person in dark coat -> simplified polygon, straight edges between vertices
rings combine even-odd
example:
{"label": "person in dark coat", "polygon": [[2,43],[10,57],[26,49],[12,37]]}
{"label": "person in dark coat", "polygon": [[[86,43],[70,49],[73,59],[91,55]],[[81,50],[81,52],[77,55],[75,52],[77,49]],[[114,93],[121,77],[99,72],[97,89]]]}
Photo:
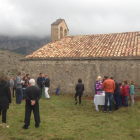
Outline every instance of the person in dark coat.
{"label": "person in dark coat", "polygon": [[37,83],[38,87],[41,89],[41,93],[42,95],[42,90],[44,85],[43,85],[45,81],[45,78],[44,78],[42,73],[40,73],[40,75],[37,79]]}
{"label": "person in dark coat", "polygon": [[25,91],[27,87],[28,81],[26,76],[24,76],[23,79],[24,83],[25,82],[22,86],[23,95],[22,99],[25,100]]}
{"label": "person in dark coat", "polygon": [[40,123],[39,107],[39,100],[41,97],[41,92],[40,88],[36,87],[35,85],[35,81],[34,79],[30,79],[29,84],[30,82],[30,87],[27,87],[25,93],[26,104],[25,107],[25,121],[24,119],[25,125],[21,128],[26,129],[28,129],[28,127],[30,124],[30,119],[32,110],[33,110],[35,122],[35,127],[38,128]]}
{"label": "person in dark coat", "polygon": [[13,92],[13,97],[16,96],[16,81],[14,77],[14,81]]}
{"label": "person in dark coat", "polygon": [[114,80],[115,84],[115,88],[116,87],[114,91],[114,96],[116,104],[115,110],[118,110],[119,108],[119,103],[121,91],[120,88],[119,83],[115,80],[114,79],[112,76],[110,79]]}
{"label": "person in dark coat", "polygon": [[6,117],[7,109],[9,109],[9,105],[11,102],[11,94],[9,86],[7,83],[7,77],[3,76],[1,76],[0,79],[0,116],[2,113],[2,123],[4,124],[0,124],[2,126],[8,128],[9,127],[6,123]]}
{"label": "person in dark coat", "polygon": [[78,79],[78,83],[75,88],[76,92],[75,97],[75,101],[76,101],[75,105],[78,103],[77,98],[78,95],[79,97],[79,104],[81,104],[81,99],[84,89],[84,84],[82,83],[82,79]]}
{"label": "person in dark coat", "polygon": [[31,86],[29,84],[30,77],[29,74],[26,74],[27,82],[27,87]]}

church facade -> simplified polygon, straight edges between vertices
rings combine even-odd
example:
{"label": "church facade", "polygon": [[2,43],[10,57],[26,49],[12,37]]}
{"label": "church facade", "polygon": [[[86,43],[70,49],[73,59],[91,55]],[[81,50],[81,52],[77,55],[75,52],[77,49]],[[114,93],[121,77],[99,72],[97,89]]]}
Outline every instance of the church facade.
{"label": "church facade", "polygon": [[75,93],[75,85],[80,77],[85,85],[85,89],[84,94],[90,96],[94,95],[94,84],[96,80],[97,76],[101,76],[106,75],[113,77],[119,82],[126,80],[130,81],[131,80],[135,80],[135,86],[136,96],[140,95],[140,85],[139,81],[140,77],[140,32],[129,32],[123,33],[103,34],[92,35],[70,36],[68,34],[68,28],[66,23],[64,19],[59,19],[51,25],[51,39],[52,41],[33,53],[27,56],[23,59],[21,59],[24,70],[26,73],[30,73],[31,77],[36,79],[40,72],[48,74],[51,80],[51,84],[50,91],[51,93],[55,93],[57,87],[60,86],[60,92],[63,94],[71,94]]}

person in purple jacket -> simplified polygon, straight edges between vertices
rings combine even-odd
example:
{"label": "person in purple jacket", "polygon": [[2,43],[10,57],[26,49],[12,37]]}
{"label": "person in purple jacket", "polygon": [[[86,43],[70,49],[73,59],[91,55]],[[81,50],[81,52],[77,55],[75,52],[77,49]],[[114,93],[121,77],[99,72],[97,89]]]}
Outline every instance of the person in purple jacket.
{"label": "person in purple jacket", "polygon": [[96,81],[94,85],[95,89],[95,94],[100,95],[102,91],[102,81],[100,80],[102,80],[101,76],[98,76]]}

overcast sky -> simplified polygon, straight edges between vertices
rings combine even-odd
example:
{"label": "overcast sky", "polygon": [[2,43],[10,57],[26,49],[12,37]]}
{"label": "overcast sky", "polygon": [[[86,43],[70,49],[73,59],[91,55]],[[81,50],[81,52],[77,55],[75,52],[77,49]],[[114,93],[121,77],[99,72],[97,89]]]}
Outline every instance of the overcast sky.
{"label": "overcast sky", "polygon": [[140,31],[140,0],[0,0],[0,35],[32,35],[37,36],[44,37],[51,34],[51,25],[55,20],[60,18],[65,19],[70,32],[68,33],[71,35],[97,34],[112,33],[124,32],[135,31]]}

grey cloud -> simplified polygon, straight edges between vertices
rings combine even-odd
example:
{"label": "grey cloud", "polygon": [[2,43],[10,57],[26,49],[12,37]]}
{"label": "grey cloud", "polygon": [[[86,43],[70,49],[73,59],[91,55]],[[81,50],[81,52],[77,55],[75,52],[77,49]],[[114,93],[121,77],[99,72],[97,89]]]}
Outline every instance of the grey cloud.
{"label": "grey cloud", "polygon": [[9,35],[31,35],[43,37],[49,35],[51,31],[51,23],[55,21],[56,19],[61,18],[65,19],[68,26],[70,30],[70,35],[98,34],[107,33],[123,32],[136,31],[140,31],[140,8],[139,10],[140,1],[138,0],[97,0],[40,0],[23,0],[25,1],[17,0],[0,0],[0,34]]}

